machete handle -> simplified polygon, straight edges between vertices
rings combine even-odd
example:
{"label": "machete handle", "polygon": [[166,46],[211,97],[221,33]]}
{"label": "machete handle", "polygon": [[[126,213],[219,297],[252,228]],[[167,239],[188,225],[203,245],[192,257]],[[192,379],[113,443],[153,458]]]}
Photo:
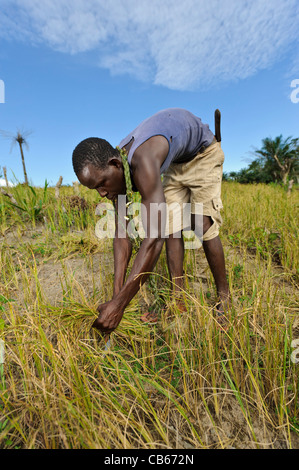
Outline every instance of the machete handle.
{"label": "machete handle", "polygon": [[221,134],[220,125],[221,117],[221,113],[219,109],[216,109],[214,114],[215,126],[215,136],[217,141],[220,142],[221,140]]}

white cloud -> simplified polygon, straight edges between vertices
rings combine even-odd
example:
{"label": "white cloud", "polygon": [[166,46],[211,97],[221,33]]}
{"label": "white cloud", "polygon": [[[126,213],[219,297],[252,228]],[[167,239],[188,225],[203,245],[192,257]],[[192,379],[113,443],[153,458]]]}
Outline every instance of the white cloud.
{"label": "white cloud", "polygon": [[[4,178],[0,178],[0,187],[6,186],[6,182]],[[13,183],[9,181],[8,184],[9,187],[13,187],[14,185]]]}
{"label": "white cloud", "polygon": [[249,77],[258,71],[269,67],[287,53],[292,55],[290,62],[298,60],[291,49],[299,39],[299,5],[297,0],[159,0],[25,0],[2,0],[2,8],[0,37],[23,38],[28,41],[45,43],[53,49],[72,54],[88,51],[95,51],[96,64],[109,70],[114,74],[130,74],[138,78],[171,88],[183,90],[208,87],[218,83]]}

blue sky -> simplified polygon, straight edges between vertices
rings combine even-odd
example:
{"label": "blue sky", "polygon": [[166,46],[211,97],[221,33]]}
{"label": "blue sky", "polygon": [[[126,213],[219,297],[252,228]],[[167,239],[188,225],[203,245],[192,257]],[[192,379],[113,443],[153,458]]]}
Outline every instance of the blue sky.
{"label": "blue sky", "polygon": [[[197,115],[214,130],[214,109],[219,108],[222,114],[222,145],[226,158],[223,171],[231,172],[247,166],[253,149],[261,146],[262,138],[280,135],[299,137],[299,104],[291,101],[291,82],[299,78],[299,0],[138,0],[0,0],[0,78],[5,86],[5,102],[0,104],[0,128],[13,134],[19,129],[32,132],[28,137],[29,149],[24,148],[28,175],[34,185],[43,185],[46,178],[53,185],[62,174],[67,185],[76,180],[71,161],[72,149],[84,138],[94,136],[105,138],[114,146],[144,119],[163,108],[172,107],[184,107]],[[10,141],[0,137],[0,166],[7,166],[9,178],[13,178],[12,172],[23,182],[23,174],[18,148],[11,149]]]}

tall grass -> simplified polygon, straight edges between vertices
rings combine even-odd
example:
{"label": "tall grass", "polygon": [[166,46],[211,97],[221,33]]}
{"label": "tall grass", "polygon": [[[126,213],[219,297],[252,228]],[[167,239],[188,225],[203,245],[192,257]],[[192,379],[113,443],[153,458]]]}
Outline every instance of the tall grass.
{"label": "tall grass", "polygon": [[[10,189],[16,199],[27,201],[28,213],[13,206],[0,195],[0,306],[2,318],[0,337],[5,345],[5,363],[0,371],[0,448],[158,448],[298,448],[298,364],[291,360],[294,323],[298,315],[298,239],[295,222],[298,211],[298,194],[294,191],[289,198],[282,189],[261,185],[251,187],[226,182],[223,186],[224,218],[222,236],[227,262],[227,274],[233,298],[229,329],[225,332],[219,330],[213,308],[215,298],[213,281],[202,251],[187,250],[185,258],[186,287],[183,294],[188,314],[181,315],[172,305],[171,286],[168,280],[164,249],[149,284],[143,287],[127,308],[123,320],[111,337],[111,348],[105,352],[103,337],[91,328],[98,302],[111,298],[113,282],[112,245],[110,240],[97,240],[94,235],[96,195],[81,188],[81,195],[88,202],[89,210],[79,210],[69,203],[73,188],[62,187],[60,200],[55,200],[53,188],[47,188],[46,198],[42,199],[45,188],[34,188],[37,200],[43,200],[38,220],[31,219],[30,201],[36,205],[33,192],[24,186]],[[159,297],[170,307],[156,326],[143,325],[139,320],[142,312],[155,302],[159,305]]]}

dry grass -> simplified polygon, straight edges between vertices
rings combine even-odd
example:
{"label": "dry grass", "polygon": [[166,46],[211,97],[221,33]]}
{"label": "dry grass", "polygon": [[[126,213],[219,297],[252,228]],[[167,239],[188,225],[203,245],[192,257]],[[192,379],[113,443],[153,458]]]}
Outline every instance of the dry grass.
{"label": "dry grass", "polygon": [[111,336],[111,349],[105,352],[102,336],[90,329],[98,302],[109,299],[113,290],[112,241],[95,239],[93,228],[97,220],[94,214],[95,195],[81,188],[81,193],[91,210],[80,211],[65,202],[72,193],[72,188],[61,188],[61,200],[57,203],[51,189],[47,189],[40,211],[32,209],[45,194],[36,188],[36,199],[26,186],[11,190],[19,204],[25,199],[28,211],[8,205],[4,196],[0,198],[0,244],[0,306],[1,310],[0,337],[5,343],[5,364],[0,367],[0,448],[70,448],[141,449],[248,448],[298,448],[298,365],[292,358],[298,315],[298,238],[295,221],[298,216],[298,194],[295,190],[289,199],[282,189],[262,185],[248,186],[229,183],[223,185],[224,215],[225,222],[222,233],[227,263],[227,273],[234,300],[231,316],[231,326],[227,332],[219,332],[212,308],[215,298],[213,283],[202,250],[188,250],[185,259],[186,287],[184,295],[189,313],[182,318],[178,312],[171,318],[164,315],[156,327],[144,325],[138,319],[148,306],[165,301],[171,306],[170,286],[167,277],[165,251],[161,255],[158,265],[149,282],[131,302],[119,327]]}

